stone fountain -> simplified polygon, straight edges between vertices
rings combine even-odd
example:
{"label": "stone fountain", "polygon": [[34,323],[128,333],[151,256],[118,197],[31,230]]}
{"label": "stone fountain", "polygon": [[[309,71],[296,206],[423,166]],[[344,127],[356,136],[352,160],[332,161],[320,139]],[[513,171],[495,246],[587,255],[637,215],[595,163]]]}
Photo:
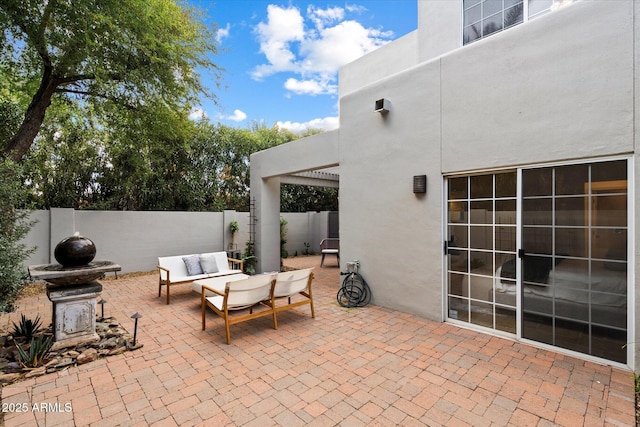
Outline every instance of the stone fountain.
{"label": "stone fountain", "polygon": [[59,263],[28,266],[29,276],[34,280],[43,280],[47,282],[47,296],[53,305],[54,349],[72,346],[80,343],[99,339],[96,329],[96,309],[97,299],[102,291],[102,285],[96,281],[108,272],[116,272],[122,270],[119,265],[110,261],[93,261],[96,254],[95,244],[89,239],[76,234],[63,240],[55,247],[54,256]]}

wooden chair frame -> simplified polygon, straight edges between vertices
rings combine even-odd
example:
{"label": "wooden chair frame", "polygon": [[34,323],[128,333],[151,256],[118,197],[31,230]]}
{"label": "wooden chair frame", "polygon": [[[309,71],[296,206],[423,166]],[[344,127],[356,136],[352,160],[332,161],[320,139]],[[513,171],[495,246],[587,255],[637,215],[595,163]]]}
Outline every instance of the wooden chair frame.
{"label": "wooden chair frame", "polygon": [[[271,315],[273,319],[273,328],[277,329],[277,319],[274,302],[274,287],[276,282],[275,275],[269,275],[268,278],[261,276],[253,276],[243,280],[230,282],[226,282],[224,292],[206,285],[202,285],[201,298],[202,322],[202,330],[206,329],[206,308],[209,307],[218,315],[224,319],[225,325],[226,341],[229,345],[231,340],[230,329],[230,325],[239,323],[265,316]],[[241,306],[234,303],[236,294],[245,293]],[[207,290],[222,298],[222,302],[221,307],[216,306],[215,301],[220,301],[220,298],[215,297],[207,297]],[[231,316],[230,312],[248,308],[249,313],[244,313]],[[254,312],[254,307],[259,304],[269,308]],[[261,293],[256,290],[260,289],[264,291],[268,286],[268,295],[264,292]],[[250,296],[252,291],[255,292],[255,297]],[[253,281],[257,283],[254,287]]]}

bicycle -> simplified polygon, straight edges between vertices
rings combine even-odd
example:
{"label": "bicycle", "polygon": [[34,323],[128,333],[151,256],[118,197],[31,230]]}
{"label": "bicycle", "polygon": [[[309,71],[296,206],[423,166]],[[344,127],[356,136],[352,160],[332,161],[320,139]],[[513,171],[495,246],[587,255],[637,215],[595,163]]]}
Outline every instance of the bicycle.
{"label": "bicycle", "polygon": [[337,294],[337,300],[340,306],[348,308],[357,307],[364,307],[371,301],[371,294],[370,289],[362,276],[357,272],[360,265],[358,260],[351,262],[347,262],[347,272],[341,272],[340,274],[346,276],[343,281],[340,289]]}

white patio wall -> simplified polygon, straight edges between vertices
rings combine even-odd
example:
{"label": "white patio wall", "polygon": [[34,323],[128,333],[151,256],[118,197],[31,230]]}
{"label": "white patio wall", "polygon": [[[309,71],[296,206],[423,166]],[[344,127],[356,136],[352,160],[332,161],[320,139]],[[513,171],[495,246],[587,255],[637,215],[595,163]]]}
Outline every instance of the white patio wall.
{"label": "white patio wall", "polygon": [[[56,208],[31,212],[31,218],[37,221],[23,242],[29,247],[37,247],[24,266],[55,262],[54,250],[57,243],[77,231],[82,235],[91,239],[96,245],[97,251],[96,260],[110,260],[122,266],[122,272],[150,271],[156,268],[158,256],[165,256],[227,250],[230,242],[229,223],[234,220],[238,221],[239,229],[234,242],[238,250],[244,251],[246,242],[249,238],[249,213],[228,210],[223,212],[169,212],[93,211]],[[319,242],[325,235],[328,212],[308,212],[304,213],[280,213],[287,222],[287,242],[285,246],[291,256],[305,253],[305,242],[309,244],[312,251],[319,252]]]}

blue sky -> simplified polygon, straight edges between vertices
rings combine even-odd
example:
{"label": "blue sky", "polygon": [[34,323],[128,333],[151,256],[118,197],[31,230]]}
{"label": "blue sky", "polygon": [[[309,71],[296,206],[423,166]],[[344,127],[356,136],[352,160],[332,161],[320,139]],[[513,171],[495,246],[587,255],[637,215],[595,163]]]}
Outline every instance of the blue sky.
{"label": "blue sky", "polygon": [[207,24],[215,23],[218,28],[217,38],[220,51],[212,60],[224,70],[221,88],[217,90],[207,74],[203,72],[203,81],[216,93],[218,105],[206,99],[192,117],[205,114],[211,121],[234,127],[247,127],[255,122],[279,126],[298,133],[310,128],[329,130],[337,128],[339,115],[337,88],[339,67],[391,41],[417,29],[417,0],[292,1],[234,0],[187,0],[190,4],[205,12]]}

